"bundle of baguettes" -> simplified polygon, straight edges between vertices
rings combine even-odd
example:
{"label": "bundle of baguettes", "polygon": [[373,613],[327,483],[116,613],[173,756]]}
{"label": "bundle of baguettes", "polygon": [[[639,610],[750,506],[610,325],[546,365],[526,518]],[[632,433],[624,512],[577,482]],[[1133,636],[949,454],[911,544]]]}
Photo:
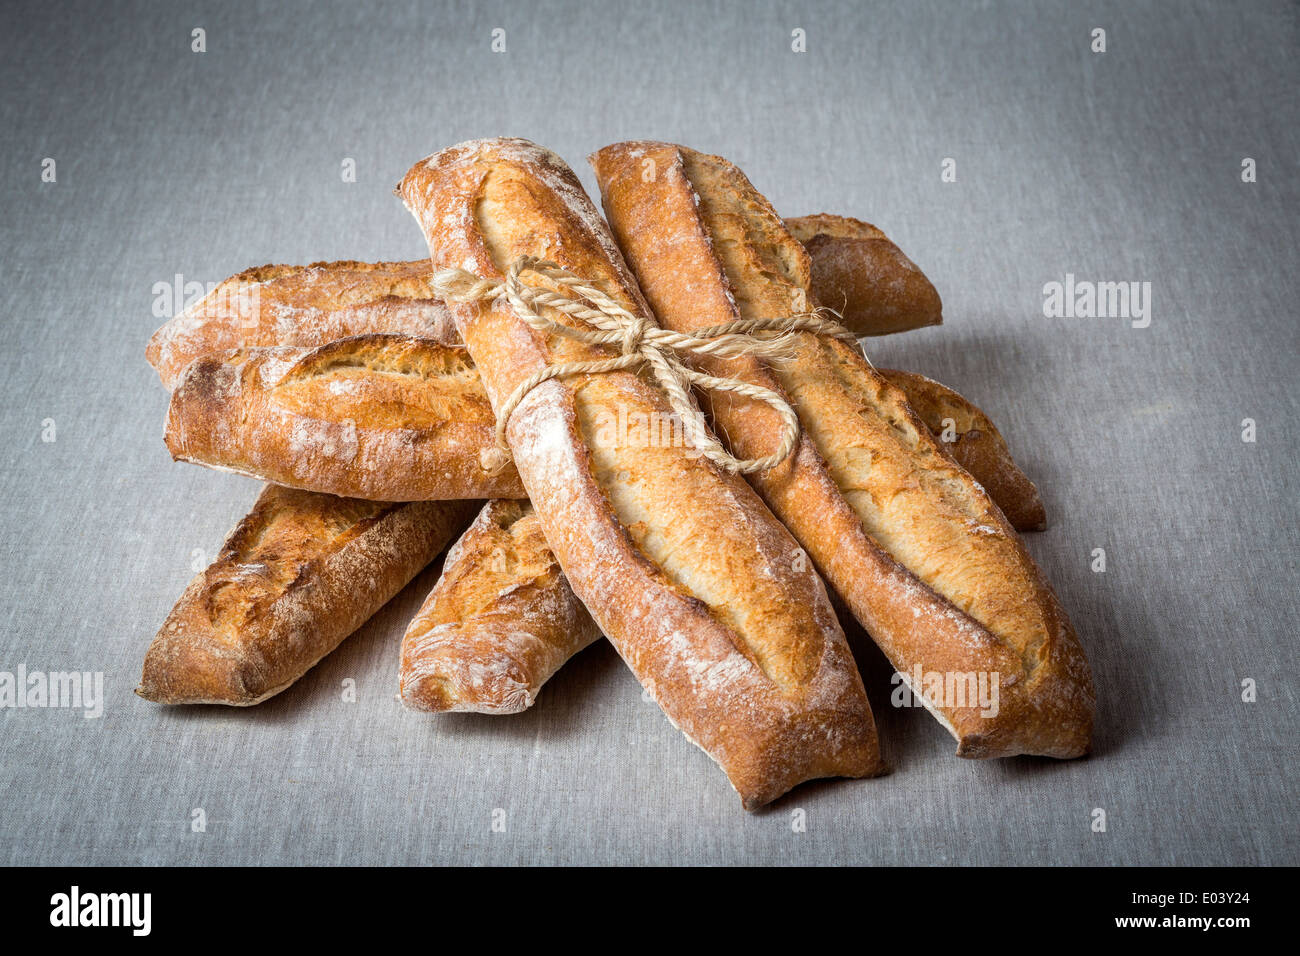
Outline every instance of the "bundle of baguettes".
{"label": "bundle of baguettes", "polygon": [[[1068,758],[1085,754],[1090,744],[1094,700],[1088,663],[1059,601],[1010,525],[982,487],[945,452],[896,387],[873,369],[860,352],[834,337],[794,332],[791,359],[766,366],[756,359],[697,358],[707,372],[734,376],[788,394],[804,426],[801,446],[784,464],[750,477],[773,511],[782,519],[904,679],[920,674],[970,674],[998,684],[1000,700],[994,715],[981,699],[940,699],[924,686],[911,688],[958,740],[958,754],[989,757],[1026,753]],[[656,317],[668,328],[687,333],[733,320],[780,317],[809,294],[809,258],[767,202],[736,167],[722,159],[665,143],[638,142],[607,147],[592,157],[610,223]],[[720,393],[711,403],[716,427],[746,458],[769,454],[780,432],[768,405],[731,393]],[[641,175],[647,159],[658,174]]]}
{"label": "bundle of baguettes", "polygon": [[[620,143],[593,156],[613,235],[559,157],[523,140],[488,140],[454,146],[414,167],[398,189],[429,240],[431,260],[418,263],[332,263],[242,272],[158,332],[147,355],[173,393],[166,438],[174,456],[304,490],[269,489],[213,566],[193,582],[151,648],[139,693],[160,702],[254,703],[292,683],[440,551],[470,517],[468,498],[492,498],[448,554],[442,574],[402,641],[400,698],[413,709],[512,713],[527,708],[563,661],[605,633],[672,721],[720,763],[750,809],[817,775],[867,776],[882,770],[870,708],[819,576],[819,571],[903,674],[981,674],[998,682],[1000,702],[943,700],[926,684],[912,688],[971,757],[1087,752],[1093,693],[1086,661],[1053,593],[1011,529],[1044,527],[1042,502],[987,416],[952,390],[911,372],[877,372],[839,338],[795,332],[785,361],[695,359],[701,370],[766,388],[789,401],[801,428],[792,456],[746,482],[680,444],[621,446],[600,436],[609,416],[668,416],[671,410],[656,384],[627,370],[562,376],[532,387],[504,421],[514,464],[492,466],[495,418],[518,383],[555,365],[615,354],[528,326],[506,300],[441,302],[430,292],[429,277],[449,265],[497,282],[521,255],[549,258],[602,289],[631,314],[686,333],[738,319],[776,319],[829,300],[859,335],[938,323],[940,302],[925,276],[873,226],[837,216],[782,221],[742,174],[723,160],[664,143]],[[724,393],[706,403],[710,423],[738,458],[768,455],[780,431],[770,406]],[[366,575],[370,585],[348,596],[349,574]],[[426,530],[418,545],[398,536],[408,525]],[[383,507],[356,498],[411,502]]]}

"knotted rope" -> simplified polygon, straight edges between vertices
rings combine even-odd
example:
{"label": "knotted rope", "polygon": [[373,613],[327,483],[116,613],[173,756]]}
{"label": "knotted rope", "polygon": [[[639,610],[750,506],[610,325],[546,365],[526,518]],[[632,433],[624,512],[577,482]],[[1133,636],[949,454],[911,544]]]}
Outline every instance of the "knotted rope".
{"label": "knotted rope", "polygon": [[[687,366],[678,354],[710,355],[725,358],[753,355],[776,360],[790,353],[789,333],[805,331],[845,340],[858,349],[856,338],[845,327],[814,312],[767,319],[743,319],[685,333],[663,329],[647,318],[633,314],[601,290],[550,261],[527,255],[512,262],[502,282],[496,283],[459,268],[437,271],[430,281],[434,292],[444,300],[465,303],[492,301],[504,294],[515,314],[533,328],[596,346],[618,346],[620,354],[611,358],[550,364],[519,383],[497,412],[496,447],[483,453],[483,467],[497,473],[511,460],[505,429],[515,409],[532,389],[550,379],[579,374],[593,374],[648,366],[656,382],[662,387],[693,448],[726,471],[746,474],[773,468],[792,454],[801,433],[797,414],[784,397],[770,389],[739,380],[705,374]],[[782,419],[782,440],[773,454],[757,459],[737,459],[713,437],[689,390],[693,386],[710,391],[726,391],[767,403]],[[525,271],[546,277],[563,291],[526,285],[520,277]],[[579,327],[558,322],[541,314],[548,307],[579,321]],[[762,333],[785,333],[774,337],[757,337]]]}

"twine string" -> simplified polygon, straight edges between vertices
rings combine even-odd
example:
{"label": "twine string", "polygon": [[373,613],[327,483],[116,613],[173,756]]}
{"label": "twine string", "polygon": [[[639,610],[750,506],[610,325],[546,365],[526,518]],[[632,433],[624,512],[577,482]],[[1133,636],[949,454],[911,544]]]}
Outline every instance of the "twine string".
{"label": "twine string", "polygon": [[[482,465],[489,473],[499,473],[511,460],[505,429],[514,411],[531,390],[550,379],[647,367],[663,391],[695,450],[728,472],[746,474],[773,468],[790,456],[799,441],[799,417],[782,394],[742,380],[706,374],[688,366],[680,356],[694,354],[728,358],[750,355],[776,361],[791,355],[794,333],[804,331],[843,340],[857,350],[857,338],[840,324],[816,312],[761,319],[742,319],[685,333],[663,329],[644,316],[633,314],[602,290],[551,261],[526,255],[510,264],[503,282],[494,282],[459,268],[440,270],[431,279],[432,290],[447,302],[471,303],[495,300],[504,295],[515,314],[532,328],[592,345],[618,348],[620,353],[610,358],[549,364],[518,383],[497,412],[495,447],[484,451]],[[740,459],[730,454],[710,432],[690,388],[729,392],[769,404],[782,420],[781,442],[772,454],[756,459]],[[558,288],[552,289],[530,285],[521,278],[526,271],[543,276]],[[576,320],[573,326],[546,316],[547,308]]]}

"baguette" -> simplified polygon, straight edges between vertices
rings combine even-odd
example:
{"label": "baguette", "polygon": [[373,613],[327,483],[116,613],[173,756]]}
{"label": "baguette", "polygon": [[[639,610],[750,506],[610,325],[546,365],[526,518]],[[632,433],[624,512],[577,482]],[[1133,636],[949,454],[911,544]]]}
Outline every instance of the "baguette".
{"label": "baguette", "polygon": [[[307,266],[265,265],[232,276],[160,328],[151,339],[145,354],[167,388],[172,389],[184,368],[194,360],[210,353],[245,348],[280,346],[313,347],[354,335],[386,332],[426,337],[445,344],[457,344],[458,334],[447,307],[429,292],[431,269],[428,259],[405,262],[318,262]],[[864,335],[938,323],[938,294],[913,264],[874,226],[844,217],[821,215],[788,220],[792,232],[807,235],[808,248],[814,255],[813,292],[827,304],[843,304],[845,324]]]}
{"label": "baguette", "polygon": [[312,347],[354,335],[384,332],[426,337],[445,344],[456,344],[457,338],[448,310],[428,292],[429,264],[427,259],[410,262],[318,262],[305,267],[270,265],[250,269],[231,277],[161,327],[150,340],[145,355],[166,387],[173,388],[182,371],[195,359],[208,354],[239,349],[276,346]]}
{"label": "baguette", "polygon": [[[413,709],[432,711],[457,710],[502,714],[518,713],[533,704],[543,684],[571,657],[602,636],[559,570],[528,502],[497,499],[488,503],[473,524],[449,551],[441,578],[407,631],[402,646],[401,700]],[[998,430],[981,410],[953,390],[920,374],[882,368],[879,373],[896,385],[945,450],[982,485],[1017,531],[1043,530],[1047,521],[1037,488],[1017,466]],[[940,437],[951,428],[952,439]]]}
{"label": "baguette", "polygon": [[241,706],[255,705],[289,687],[408,583],[469,520],[474,506],[467,502],[429,502],[386,504],[320,495],[269,485],[228,537],[217,559],[191,581],[148,649],[137,695],[163,704],[221,704]]}
{"label": "baguette", "polygon": [[[166,439],[176,458],[308,490],[384,500],[395,494],[443,498],[523,497],[522,485],[512,465],[496,476],[486,473],[479,463],[493,443],[490,406],[476,371],[465,366],[466,352],[420,343],[420,353],[449,354],[455,361],[427,361],[424,374],[433,389],[399,389],[397,407],[405,406],[406,422],[386,425],[377,415],[378,405],[393,394],[391,374],[379,366],[352,364],[346,370],[352,402],[343,410],[334,394],[341,369],[333,368],[325,386],[332,391],[328,403],[298,396],[292,403],[299,413],[315,409],[333,417],[313,424],[267,401],[267,395],[284,395],[284,391],[259,387],[286,362],[301,360],[310,350],[248,349],[208,355],[180,377],[186,388],[174,392]],[[1046,518],[1038,491],[1016,464],[996,427],[976,406],[949,388],[915,373],[885,371],[938,437],[952,420],[957,434],[945,447],[982,484],[1018,530],[1043,530]],[[394,438],[388,428],[411,430],[413,412],[425,391],[440,395],[465,413],[451,421],[456,436],[423,426],[413,433],[433,443],[425,450],[438,456],[432,477],[416,478],[382,469],[367,474],[364,457],[359,457],[355,430],[359,420],[374,421],[373,442]],[[297,457],[292,439],[285,448],[285,428],[290,438],[315,431],[321,437],[311,448],[309,462]],[[385,336],[383,351],[394,352],[409,345]],[[252,381],[235,369],[270,369]],[[359,352],[358,343],[332,345],[324,353],[348,349]],[[276,415],[286,422],[282,430],[268,427]]]}
{"label": "baguette", "polygon": [[[766,368],[756,358],[699,360],[704,370],[783,390],[796,406],[804,431],[796,458],[750,478],[899,672],[957,740],[961,757],[995,757],[1026,753],[1066,758],[1080,756],[1089,749],[1095,696],[1087,661],[1059,602],[1011,527],[977,482],[951,460],[897,390],[875,372],[860,352],[840,340],[802,332],[791,335],[791,358]],[[592,157],[609,222],[656,316],[667,327],[682,332],[736,319],[784,316],[808,297],[809,257],[742,173],[727,161],[668,144],[639,142],[609,146]],[[744,458],[770,454],[780,433],[770,406],[728,393],[710,403],[715,427]],[[998,694],[995,707],[964,691],[975,680]],[[641,175],[646,162],[658,171],[653,179]]]}
{"label": "baguette", "polygon": [[406,632],[402,643],[399,694],[404,705],[420,711],[467,711],[498,714],[515,714],[532,706],[542,685],[571,657],[602,636],[594,622],[573,593],[543,535],[530,502],[498,499],[488,502],[472,524],[448,552],[440,578]]}
{"label": "baguette", "polygon": [[413,337],[376,334],[346,338],[312,349],[286,347],[229,351],[197,359],[186,368],[172,394],[164,438],[173,458],[251,475],[288,487],[368,500],[397,501],[524,496],[516,472],[490,473],[481,466],[476,452],[493,441],[494,416],[466,349]]}
{"label": "baguette", "polygon": [[[384,498],[394,492],[377,487],[373,477],[352,473],[360,467],[344,414],[344,433],[337,442],[326,436],[311,449],[315,464],[305,464],[283,450],[283,437],[265,436],[267,407],[249,417],[235,399],[235,376],[229,366],[283,362],[307,352],[269,351],[265,348],[208,348],[237,342],[240,297],[232,294],[220,299],[206,298],[177,330],[164,337],[161,329],[149,350],[164,381],[174,388],[192,360],[205,358],[174,405],[176,426],[168,430],[178,458],[304,489],[341,495]],[[379,289],[391,289],[394,269],[413,264],[348,262],[248,270],[222,284],[236,289],[254,277],[270,288],[279,318],[273,326],[259,327],[257,341],[263,346],[329,345],[334,339],[316,340],[351,327],[341,317],[360,315],[372,324],[376,310],[405,319],[394,324],[410,327],[421,322],[420,315],[448,314],[439,300],[379,296]],[[1042,529],[1045,521],[1037,491],[1016,465],[995,427],[980,410],[954,392],[920,375],[890,373],[937,435],[945,417],[955,416],[960,434],[948,449],[986,488],[1019,530]],[[460,407],[470,409],[473,428],[457,429],[457,441],[435,445],[448,481],[464,476],[467,484],[459,487],[445,482],[428,489],[404,492],[450,498],[522,495],[522,487],[512,466],[493,480],[478,465],[491,437],[490,409],[478,378],[459,362],[433,363],[428,372],[438,394],[456,397]],[[340,293],[327,298],[321,289],[344,287],[346,276],[357,276],[358,284],[379,283],[379,287],[354,297],[384,305],[352,312],[338,303],[351,301]],[[362,386],[352,394],[378,396],[393,379],[376,368],[372,385]],[[455,343],[460,339],[453,324],[435,329],[434,342]],[[371,377],[371,369],[355,365],[347,376],[360,382]],[[328,425],[305,426],[297,415],[287,428],[322,431]],[[426,259],[422,275],[426,284],[431,271]],[[464,351],[443,353],[464,358]],[[164,338],[168,347],[154,346]]]}
{"label": "baguette", "polygon": [[[920,374],[898,370],[880,369],[880,374],[903,392],[908,403],[956,462],[981,484],[1017,531],[1041,531],[1046,529],[1046,512],[1037,488],[1015,462],[1002,435],[985,413],[954,390]],[[952,437],[948,438],[950,422]]]}
{"label": "baguette", "polygon": [[[629,371],[551,378],[530,391],[506,422],[507,439],[540,525],[574,592],[672,722],[720,764],[748,810],[769,802],[804,780],[829,776],[865,776],[881,770],[876,731],[864,689],[823,585],[786,531],[744,481],[679,445],[640,446],[601,435],[602,423],[617,414],[672,417],[665,393]],[[520,255],[543,255],[599,286],[633,314],[650,315],[605,225],[569,168],[556,155],[524,140],[498,139],[465,143],[433,155],[409,170],[398,191],[423,228],[435,268],[460,267],[496,282]],[[519,383],[551,363],[608,357],[611,352],[530,328],[501,299],[450,306],[459,329],[496,408]]]}
{"label": "baguette", "polygon": [[790,234],[806,247],[811,263],[810,288],[816,300],[837,310],[844,325],[858,335],[881,335],[942,324],[942,303],[938,292],[922,271],[878,228],[860,220],[835,215],[821,214],[785,220]]}

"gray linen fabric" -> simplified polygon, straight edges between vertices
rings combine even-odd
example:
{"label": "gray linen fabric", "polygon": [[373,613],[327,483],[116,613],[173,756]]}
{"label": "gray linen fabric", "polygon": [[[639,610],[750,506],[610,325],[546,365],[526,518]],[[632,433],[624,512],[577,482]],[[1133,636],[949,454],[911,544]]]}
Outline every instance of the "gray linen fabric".
{"label": "gray linen fabric", "polygon": [[[1297,280],[1297,6],[1283,3],[857,4],[552,3],[521,4],[6,4],[0,16],[3,364],[0,670],[103,672],[106,701],[98,720],[67,709],[0,709],[0,861],[20,863],[1298,863],[1297,848]],[[945,326],[868,343],[876,363],[919,370],[956,387],[989,411],[1046,497],[1051,529],[1027,539],[1070,612],[1092,659],[1100,698],[1095,755],[1085,761],[959,761],[948,736],[924,712],[890,707],[889,669],[863,639],[856,642],[894,774],[880,780],[808,784],[766,812],[747,816],[712,762],[674,730],[605,643],[580,655],[522,717],[431,717],[405,712],[394,699],[399,637],[434,576],[427,573],[288,693],[253,710],[163,709],[132,696],[143,652],[175,598],[257,494],[255,482],[170,461],[159,437],[167,398],[141,353],[168,304],[156,285],[212,281],[261,262],[420,256],[424,243],[390,189],[414,160],[463,138],[522,135],[557,149],[593,188],[584,156],[608,142],[640,136],[679,141],[735,159],[781,211],[849,213],[878,223],[928,272],[945,298]],[[1151,319],[1045,317],[1045,283],[1149,281]],[[1091,52],[1093,28],[1106,30],[1106,52]],[[505,53],[492,52],[493,29],[504,28]],[[1243,159],[1254,159],[1257,182],[1243,182]]]}

